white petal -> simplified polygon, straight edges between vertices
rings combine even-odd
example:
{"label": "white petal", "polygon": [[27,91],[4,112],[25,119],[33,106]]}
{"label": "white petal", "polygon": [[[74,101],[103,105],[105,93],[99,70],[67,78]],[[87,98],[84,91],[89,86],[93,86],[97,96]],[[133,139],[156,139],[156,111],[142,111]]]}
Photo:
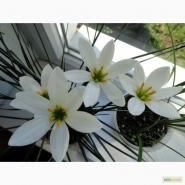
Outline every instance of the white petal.
{"label": "white petal", "polygon": [[124,74],[130,71],[130,70],[139,62],[133,59],[125,59],[127,60],[122,60],[118,62],[117,62],[114,64],[109,68],[108,68],[106,72],[108,73],[107,78],[114,78],[118,76],[118,74]]}
{"label": "white petal", "polygon": [[112,61],[114,53],[115,46],[113,40],[110,40],[104,47],[101,52],[100,55],[98,62],[98,68],[101,68],[103,65],[104,69],[103,67],[104,71]]}
{"label": "white petal", "polygon": [[58,67],[56,67],[52,72],[49,79],[48,88],[49,95],[51,102],[52,102],[56,105],[57,104],[62,105],[65,100],[67,96],[68,88],[68,84],[65,76],[63,71]]}
{"label": "white petal", "polygon": [[36,92],[41,91],[42,93],[42,89],[40,85],[37,81],[32,78],[27,76],[22,76],[24,77],[20,77],[19,82],[22,87],[25,91],[32,92]]}
{"label": "white petal", "polygon": [[100,91],[100,87],[99,83],[94,83],[96,82],[92,81],[87,84],[84,96],[84,103],[85,107],[87,107],[91,106],[95,104],[99,97]]}
{"label": "white petal", "polygon": [[150,102],[146,102],[146,104],[151,110],[157,114],[165,117],[174,119],[179,118],[180,118],[180,116],[176,109],[170,104],[162,101],[152,101]]}
{"label": "white petal", "polygon": [[139,115],[145,110],[145,106],[144,102],[137,98],[138,97],[134,97],[130,99],[128,103],[128,108],[129,112],[133,115]]}
{"label": "white petal", "polygon": [[138,88],[141,86],[144,81],[145,83],[145,74],[142,66],[138,63],[134,68],[133,79],[136,86]]}
{"label": "white petal", "polygon": [[12,107],[19,109],[24,109],[24,107],[23,107],[18,99],[15,99],[11,101],[10,104]]}
{"label": "white petal", "polygon": [[124,96],[120,90],[113,84],[110,82],[104,82],[106,83],[101,83],[101,86],[104,92],[110,101],[111,101],[116,105],[121,107],[125,105],[125,100]]}
{"label": "white petal", "polygon": [[171,87],[163,88],[158,90],[157,93],[156,92],[153,96],[152,94],[152,100],[160,100],[171,97],[172,96],[180,92],[181,90],[182,92],[183,87],[179,86],[177,87]]}
{"label": "white petal", "polygon": [[67,79],[67,80],[77,83],[81,83],[91,81],[92,79],[91,75],[90,77],[90,72],[89,72],[82,70],[70,70],[72,71],[67,71],[66,70],[65,75]]}
{"label": "white petal", "polygon": [[68,148],[69,142],[69,132],[67,127],[65,123],[61,123],[61,125],[60,126],[56,126],[56,127],[55,131],[53,128],[50,136],[50,146],[52,154],[52,156],[55,160],[57,162],[61,162],[65,156],[66,153]]}
{"label": "white petal", "polygon": [[133,84],[133,80],[129,77],[125,75],[121,74],[119,75],[118,76],[120,81],[124,89],[130,94],[134,96],[136,96],[136,92],[135,94],[136,91],[136,88],[134,82]]}
{"label": "white petal", "polygon": [[36,118],[27,122],[19,127],[13,134],[10,139],[8,143],[8,145],[13,146],[21,146],[28,145],[34,142],[35,142],[40,139],[43,135],[47,133],[48,129],[49,130],[53,123],[49,121],[49,117],[45,116],[41,116],[43,117]]}
{"label": "white petal", "polygon": [[88,113],[79,111],[74,111],[76,112],[71,112],[70,111],[69,116],[66,120],[67,124],[74,129],[78,131],[83,133],[87,133],[94,132],[102,128],[103,127],[101,123],[100,123],[96,117]]}
{"label": "white petal", "polygon": [[50,111],[49,113],[48,108],[55,108],[53,104],[50,101],[43,97],[35,93],[25,92],[20,92],[16,94],[16,97],[17,99],[26,110],[34,114],[46,115],[50,115]]}
{"label": "white petal", "polygon": [[91,72],[92,71],[93,71],[94,68],[97,68],[97,58],[93,48],[85,39],[81,38],[79,38],[78,47],[79,45],[79,51],[81,55],[84,62]]}
{"label": "white petal", "polygon": [[65,102],[64,103],[64,108],[68,110],[72,110],[74,111],[78,110],[78,109],[81,105],[83,101],[83,97],[85,92],[85,87],[81,86],[79,87],[77,87],[71,90],[68,94]]}
{"label": "white petal", "polygon": [[48,91],[48,84],[49,78],[51,74],[52,70],[51,66],[49,64],[45,66],[41,74],[41,85],[43,89],[47,89]]}
{"label": "white petal", "polygon": [[168,67],[163,67],[159,68],[155,70],[150,74],[146,80],[146,85],[145,87],[147,88],[151,86],[152,86],[153,89],[157,91],[159,89],[166,83],[169,78],[170,74],[170,68]]}

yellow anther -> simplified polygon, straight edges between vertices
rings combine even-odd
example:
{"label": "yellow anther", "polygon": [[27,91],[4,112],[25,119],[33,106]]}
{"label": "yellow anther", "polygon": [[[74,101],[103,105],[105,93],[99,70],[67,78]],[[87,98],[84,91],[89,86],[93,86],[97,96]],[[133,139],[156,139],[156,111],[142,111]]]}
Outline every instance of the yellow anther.
{"label": "yellow anther", "polygon": [[151,91],[153,92],[148,93],[148,95],[151,95],[156,93],[156,91]]}
{"label": "yellow anther", "polygon": [[143,82],[141,86],[137,91],[136,91],[138,95],[143,88],[144,86],[144,84]]}
{"label": "yellow anther", "polygon": [[50,120],[51,121],[55,120],[55,117],[50,117],[49,121]]}
{"label": "yellow anther", "polygon": [[94,68],[94,73],[96,73],[96,68]]}
{"label": "yellow anther", "polygon": [[95,82],[98,82],[98,79],[95,79]]}
{"label": "yellow anther", "polygon": [[38,91],[37,93],[42,96],[43,95],[42,92]]}
{"label": "yellow anther", "polygon": [[44,89],[44,93],[47,94],[48,93],[46,89]]}
{"label": "yellow anther", "polygon": [[108,73],[106,73],[103,75],[104,77],[108,75]]}
{"label": "yellow anther", "polygon": [[144,100],[145,98],[145,96],[141,96],[141,99]]}
{"label": "yellow anther", "polygon": [[52,109],[48,108],[48,112],[49,111],[53,113],[55,111]]}
{"label": "yellow anther", "polygon": [[145,99],[145,101],[152,101],[150,100],[152,99],[149,98]]}
{"label": "yellow anther", "polygon": [[63,119],[66,119],[68,117],[64,116],[63,115]]}
{"label": "yellow anther", "polygon": [[102,82],[106,82],[106,80],[102,80]]}
{"label": "yellow anther", "polygon": [[62,109],[62,112],[66,112],[66,109]]}
{"label": "yellow anther", "polygon": [[103,69],[103,65],[100,70],[101,73]]}
{"label": "yellow anther", "polygon": [[152,87],[150,87],[144,92],[148,92],[151,88],[152,90]]}
{"label": "yellow anther", "polygon": [[61,120],[58,120],[57,122],[57,126],[60,126],[61,122]]}
{"label": "yellow anther", "polygon": [[95,76],[92,72],[91,75],[91,77],[94,77]]}
{"label": "yellow anther", "polygon": [[60,110],[60,106],[58,105],[56,105],[56,107],[59,111]]}

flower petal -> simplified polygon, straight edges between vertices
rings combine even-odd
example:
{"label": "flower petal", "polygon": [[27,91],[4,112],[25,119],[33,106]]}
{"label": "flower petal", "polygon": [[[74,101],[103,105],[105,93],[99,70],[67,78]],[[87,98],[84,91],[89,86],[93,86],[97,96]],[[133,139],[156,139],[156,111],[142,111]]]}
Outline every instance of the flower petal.
{"label": "flower petal", "polygon": [[76,83],[80,83],[87,82],[92,80],[92,77],[91,77],[89,72],[82,70],[69,70],[71,71],[67,71],[66,70],[65,75],[67,79],[68,80]]}
{"label": "flower petal", "polygon": [[34,114],[46,115],[50,115],[50,111],[49,113],[48,108],[55,108],[55,107],[50,101],[43,97],[35,93],[25,92],[20,92],[16,94],[16,97],[17,99],[26,110]]}
{"label": "flower petal", "polygon": [[163,88],[158,90],[157,93],[156,92],[153,96],[152,94],[152,100],[160,100],[171,97],[172,96],[180,92],[181,90],[182,92],[183,87],[181,86],[177,86],[179,87],[171,87]]}
{"label": "flower petal", "polygon": [[58,67],[56,67],[52,72],[49,79],[48,88],[49,95],[51,102],[52,102],[56,105],[57,104],[62,105],[65,100],[67,96],[68,88],[68,84],[65,76],[63,71]]}
{"label": "flower petal", "polygon": [[34,142],[35,142],[41,138],[51,127],[53,123],[49,121],[49,117],[47,116],[41,116],[43,117],[36,118],[27,122],[19,127],[13,134],[10,139],[8,143],[8,145],[13,146],[21,146],[28,145]]}
{"label": "flower petal", "polygon": [[135,64],[133,76],[133,80],[137,88],[138,88],[143,84],[141,83],[145,82],[145,74],[142,66],[138,63],[136,66]]}
{"label": "flower petal", "polygon": [[91,72],[92,71],[93,71],[94,68],[97,68],[97,58],[93,48],[85,39],[81,38],[79,38],[78,47],[79,45],[79,51],[81,55],[84,62]]}
{"label": "flower petal", "polygon": [[118,77],[124,89],[130,94],[134,96],[136,96],[136,92],[135,94],[136,89],[135,85],[133,81],[130,77],[129,77],[125,75],[121,74],[119,75],[118,76]]}
{"label": "flower petal", "polygon": [[23,107],[18,99],[15,99],[11,101],[10,104],[12,107],[19,109],[24,109],[24,107]]}
{"label": "flower petal", "polygon": [[50,137],[50,146],[53,158],[54,158],[56,162],[61,162],[65,156],[66,153],[68,148],[69,142],[69,132],[67,127],[65,123],[63,121],[60,126],[56,126],[56,129],[52,129],[52,131]]}
{"label": "flower petal", "polygon": [[42,89],[39,83],[32,78],[27,76],[22,76],[24,77],[20,77],[19,82],[23,89],[26,91],[31,92],[29,91],[36,92],[41,91],[42,93]]}
{"label": "flower petal", "polygon": [[157,114],[162,116],[165,117],[174,119],[179,118],[180,118],[180,115],[174,107],[170,104],[163,101],[152,101],[150,102],[146,102],[146,104],[151,110]]}
{"label": "flower petal", "polygon": [[48,91],[48,84],[49,78],[51,74],[52,70],[51,66],[49,64],[45,66],[41,74],[41,85],[44,91],[44,89],[47,89]]}
{"label": "flower petal", "polygon": [[64,108],[68,110],[71,110],[76,111],[81,105],[83,101],[83,97],[85,92],[85,87],[81,86],[79,87],[77,87],[71,90],[68,94],[65,102],[64,103]]}
{"label": "flower petal", "polygon": [[104,69],[103,67],[104,71],[109,65],[112,61],[114,53],[115,47],[113,40],[110,40],[104,47],[101,52],[100,55],[98,62],[98,68],[101,68],[103,65]]}
{"label": "flower petal", "polygon": [[114,78],[118,76],[118,74],[124,74],[130,71],[130,70],[139,62],[133,59],[125,59],[127,60],[122,60],[118,62],[117,62],[108,68],[106,72],[108,73],[107,78]]}
{"label": "flower petal", "polygon": [[84,96],[84,103],[85,107],[87,107],[91,106],[95,104],[99,97],[100,91],[100,87],[99,83],[95,83],[94,81],[91,81],[87,84]]}
{"label": "flower petal", "polygon": [[145,106],[144,102],[137,98],[138,97],[135,97],[131,98],[128,102],[128,108],[129,112],[133,115],[139,115],[145,110]]}
{"label": "flower petal", "polygon": [[71,112],[70,111],[69,116],[66,120],[67,124],[74,129],[78,131],[83,133],[87,133],[94,132],[102,128],[103,127],[102,125],[95,116],[93,116],[88,113],[79,111],[74,111],[76,112]]}
{"label": "flower petal", "polygon": [[124,96],[120,90],[113,84],[110,82],[104,82],[106,83],[101,83],[101,86],[104,92],[110,101],[111,101],[116,105],[121,107],[125,105],[125,100]]}
{"label": "flower petal", "polygon": [[151,86],[152,86],[153,89],[157,91],[159,89],[166,83],[169,78],[170,74],[170,68],[168,67],[163,67],[159,68],[155,70],[150,74],[146,80],[146,85],[145,87],[147,88]]}

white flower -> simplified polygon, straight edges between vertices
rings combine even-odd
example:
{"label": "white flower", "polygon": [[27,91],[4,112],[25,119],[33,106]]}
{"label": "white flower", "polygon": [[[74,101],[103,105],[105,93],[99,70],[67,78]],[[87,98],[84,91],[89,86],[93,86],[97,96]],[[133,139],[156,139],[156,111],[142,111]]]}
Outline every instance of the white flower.
{"label": "white flower", "polygon": [[[33,78],[26,76],[21,77],[19,78],[19,82],[22,87],[24,91],[29,92],[33,92],[37,93],[42,96],[48,98],[48,82],[50,75],[52,71],[52,69],[50,65],[49,64],[45,66],[41,74],[41,85],[35,80]],[[19,109],[23,109],[22,105],[20,103],[17,99],[14,99],[11,103],[12,106]]]}
{"label": "white flower", "polygon": [[73,70],[65,72],[66,78],[70,81],[77,83],[89,82],[87,86],[86,87],[86,91],[84,97],[84,103],[86,107],[91,106],[98,100],[100,92],[100,85],[108,98],[108,99],[118,106],[124,106],[125,104],[125,99],[123,95],[119,89],[114,85],[110,81],[110,79],[117,77],[118,74],[124,74],[132,69],[137,62],[137,61],[132,59],[124,60],[117,62],[111,66],[109,66],[113,58],[114,52],[114,48],[115,48],[113,40],[109,41],[104,47],[100,54],[98,61],[95,53],[92,47],[87,41],[80,37],[79,42],[79,50],[83,60],[87,67],[89,68],[90,72],[89,72],[82,70]]}
{"label": "white flower", "polygon": [[[41,85],[35,80],[33,78],[26,76],[21,77],[19,78],[19,82],[22,87],[24,91],[29,92],[33,92],[37,93],[42,96],[48,99],[48,81],[51,74],[52,70],[51,66],[48,63],[44,68],[41,74]],[[22,105],[20,103],[17,99],[14,99],[11,103],[12,106],[19,109],[23,109]],[[68,82],[68,89],[70,88],[71,84],[71,83]]]}
{"label": "white flower", "polygon": [[128,104],[128,108],[129,112],[133,115],[140,115],[145,109],[145,105],[146,105],[155,113],[168,118],[180,118],[180,116],[176,109],[170,104],[159,100],[162,100],[172,96],[178,93],[182,90],[182,86],[176,87],[172,87],[162,88],[163,85],[169,80],[170,74],[170,68],[168,67],[162,67],[155,70],[146,78],[145,75],[144,71],[141,65],[137,64],[134,69],[133,78],[133,80],[127,76],[125,75],[118,75],[119,78],[124,89],[130,94],[134,96],[129,100]]}
{"label": "white flower", "polygon": [[14,133],[10,139],[8,144],[11,146],[22,146],[30,144],[38,140],[53,126],[50,137],[50,145],[53,158],[57,161],[62,161],[66,153],[68,147],[69,141],[69,132],[66,123],[72,128],[80,132],[87,133],[93,132],[102,128],[102,124],[93,116],[85,112],[77,111],[81,105],[83,101],[83,95],[85,91],[85,87],[79,87],[75,88],[68,93],[68,84],[64,74],[62,70],[57,66],[51,73],[49,79],[48,86],[49,100],[41,96],[36,93],[30,92],[20,92],[15,95],[17,99],[26,110],[34,114],[34,119],[27,122],[17,129]]}

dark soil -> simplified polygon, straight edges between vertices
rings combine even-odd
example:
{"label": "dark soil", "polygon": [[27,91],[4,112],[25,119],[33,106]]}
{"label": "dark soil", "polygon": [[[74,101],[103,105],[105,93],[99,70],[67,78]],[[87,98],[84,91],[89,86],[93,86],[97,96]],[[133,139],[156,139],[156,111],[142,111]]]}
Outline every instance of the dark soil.
{"label": "dark soil", "polygon": [[[117,114],[117,121],[120,132],[124,135],[125,139],[126,139],[133,144],[138,146],[138,139],[136,135],[139,132],[137,131],[152,124],[156,121],[159,117],[160,116],[152,112],[146,105],[145,110],[142,114],[138,116],[134,116],[132,115],[127,111],[118,111]],[[151,147],[157,143],[147,137],[150,137],[156,140],[161,140],[167,132],[167,127],[161,124],[158,124],[146,131],[142,132],[141,137],[143,146],[147,147]],[[128,110],[127,107],[127,103],[125,106],[119,109],[120,110]],[[126,97],[126,102],[128,102],[128,100],[133,96],[130,96]],[[165,117],[161,117],[160,119],[162,119]]]}

